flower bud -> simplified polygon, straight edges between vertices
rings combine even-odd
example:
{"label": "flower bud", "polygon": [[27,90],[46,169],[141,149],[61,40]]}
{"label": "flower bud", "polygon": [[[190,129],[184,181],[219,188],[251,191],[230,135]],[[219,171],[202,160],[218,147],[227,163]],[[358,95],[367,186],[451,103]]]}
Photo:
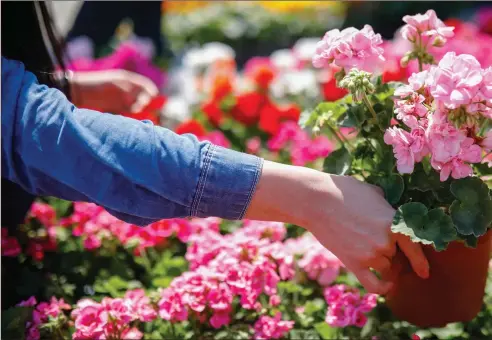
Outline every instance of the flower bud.
{"label": "flower bud", "polygon": [[402,67],[407,67],[409,62],[410,62],[411,58],[411,57],[408,53],[404,55],[400,61],[401,68]]}
{"label": "flower bud", "polygon": [[432,44],[435,47],[440,47],[444,46],[444,45],[446,41],[445,39],[439,36],[437,36],[434,40]]}

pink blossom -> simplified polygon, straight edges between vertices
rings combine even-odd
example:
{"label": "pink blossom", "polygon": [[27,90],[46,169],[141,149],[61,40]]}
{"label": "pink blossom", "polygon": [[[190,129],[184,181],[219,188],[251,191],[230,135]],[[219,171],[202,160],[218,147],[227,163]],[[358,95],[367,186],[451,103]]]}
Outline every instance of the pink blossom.
{"label": "pink blossom", "polygon": [[437,16],[434,10],[429,10],[424,14],[417,14],[413,16],[405,15],[402,20],[407,24],[401,28],[401,33],[403,38],[411,42],[416,42],[419,36],[429,37],[427,39],[440,38],[442,42],[446,42],[446,38],[450,38],[454,35],[453,31],[455,27],[447,27]]}
{"label": "pink blossom", "polygon": [[1,231],[2,235],[1,240],[1,252],[2,256],[12,257],[16,257],[20,254],[22,250],[18,241],[15,237],[8,236],[8,229],[6,228],[2,228]]}
{"label": "pink blossom", "polygon": [[99,306],[87,306],[79,311],[74,323],[75,327],[75,332],[73,335],[73,339],[97,339],[101,338],[104,334],[105,327],[108,322],[107,316],[102,312],[102,308]]}
{"label": "pink blossom", "polygon": [[447,108],[454,109],[462,105],[471,104],[473,98],[477,96],[483,78],[480,64],[474,56],[466,54],[457,55],[453,52],[448,52],[441,60],[436,68],[434,68],[433,77],[430,87],[430,91],[433,97],[444,104]]}
{"label": "pink blossom", "polygon": [[298,264],[307,274],[311,280],[317,280],[320,285],[325,286],[331,284],[339,274],[341,263],[339,259],[329,251],[326,249],[319,248],[314,251],[307,252],[304,256],[298,263]]}
{"label": "pink blossom", "polygon": [[315,54],[313,58],[313,66],[317,68],[325,67],[332,63],[343,68],[347,71],[353,68],[366,71],[371,72],[378,68],[381,68],[382,64],[385,60],[383,56],[383,50],[380,46],[383,42],[380,34],[375,34],[371,26],[365,25],[362,31],[352,27],[340,31],[336,29],[327,32],[321,41],[317,45]]}
{"label": "pink blossom", "polygon": [[276,295],[271,295],[269,299],[269,305],[273,307],[280,305],[281,301],[281,300],[280,296]]}
{"label": "pink blossom", "polygon": [[233,298],[232,293],[228,285],[224,283],[220,283],[217,287],[213,287],[208,293],[207,299],[211,308],[216,311],[223,311],[231,309],[231,305]]}
{"label": "pink blossom", "polygon": [[471,138],[465,138],[461,144],[459,152],[445,162],[440,162],[433,157],[431,160],[431,164],[436,170],[440,171],[440,181],[446,181],[450,175],[455,179],[459,179],[473,175],[473,168],[467,163],[480,163],[482,150],[477,144],[474,144],[474,140]]}
{"label": "pink blossom", "polygon": [[225,148],[229,148],[231,147],[231,143],[230,142],[221,131],[212,131],[205,136],[200,138],[200,140],[208,141],[215,145],[220,146]]}
{"label": "pink blossom", "polygon": [[83,244],[85,249],[90,250],[97,249],[101,247],[102,243],[99,237],[95,235],[90,235],[84,240]]}
{"label": "pink blossom", "polygon": [[164,289],[161,295],[162,297],[158,304],[160,317],[166,320],[173,322],[178,322],[187,320],[188,316],[188,311],[186,307],[183,302],[180,294],[171,289]]}
{"label": "pink blossom", "polygon": [[254,154],[258,154],[259,150],[260,152],[261,144],[261,139],[258,137],[252,137],[247,141],[246,148],[248,153]]}
{"label": "pink blossom", "polygon": [[17,306],[24,307],[32,307],[36,305],[37,303],[36,297],[32,296],[28,298],[28,299],[17,304]]}
{"label": "pink blossom", "polygon": [[427,133],[428,146],[429,146],[433,162],[446,163],[455,157],[460,153],[462,142],[466,139],[466,135],[460,130],[448,122],[432,122],[429,126]]}
{"label": "pink blossom", "polygon": [[397,127],[389,127],[384,136],[385,143],[393,146],[393,150],[395,157],[397,160],[397,168],[400,173],[404,174],[413,172],[415,162],[420,162],[424,156],[428,153],[427,145],[425,139],[425,135],[422,129],[418,128],[414,130],[410,133]]}
{"label": "pink blossom", "polygon": [[211,325],[214,329],[218,329],[224,326],[225,326],[229,325],[231,321],[230,312],[228,311],[219,311],[214,313],[210,319],[210,323]]}
{"label": "pink blossom", "polygon": [[254,338],[258,340],[261,339],[279,339],[283,337],[292,329],[294,325],[294,321],[285,321],[281,320],[282,315],[279,311],[273,318],[269,316],[261,316],[258,320],[254,325]]}
{"label": "pink blossom", "polygon": [[31,207],[30,210],[29,215],[34,218],[38,219],[41,223],[43,225],[48,227],[53,225],[56,221],[56,212],[52,206],[48,204],[39,202],[34,202]]}
{"label": "pink blossom", "polygon": [[132,310],[139,320],[143,322],[149,322],[155,319],[157,315],[157,313],[150,303],[150,299],[146,296],[145,297],[145,292],[141,289],[136,289],[134,290],[130,290],[125,293],[125,299],[130,302]]}
{"label": "pink blossom", "polygon": [[121,339],[124,340],[139,340],[143,338],[144,334],[137,329],[138,328],[132,327],[134,328],[129,328],[123,331],[123,332],[121,335]]}
{"label": "pink blossom", "polygon": [[376,307],[377,303],[377,295],[373,294],[367,294],[361,297],[358,291],[345,285],[340,284],[325,289],[324,293],[325,299],[329,305],[325,321],[332,327],[340,327],[355,326],[361,328],[366,324],[367,320],[366,314]]}
{"label": "pink blossom", "polygon": [[394,111],[397,115],[397,119],[401,120],[404,124],[413,129],[417,128],[419,126],[418,119],[427,116],[428,110],[424,104],[425,100],[424,96],[417,93],[418,92],[413,92],[403,96],[407,98],[399,100],[395,100],[395,107]]}

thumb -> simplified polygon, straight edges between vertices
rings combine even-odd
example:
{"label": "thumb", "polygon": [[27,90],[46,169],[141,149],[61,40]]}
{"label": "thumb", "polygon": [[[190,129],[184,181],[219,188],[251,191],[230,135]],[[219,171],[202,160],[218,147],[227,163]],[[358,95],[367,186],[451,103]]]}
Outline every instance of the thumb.
{"label": "thumb", "polygon": [[386,294],[392,287],[392,283],[380,280],[376,275],[367,268],[363,268],[353,271],[353,272],[364,287],[368,292],[377,294],[382,295]]}

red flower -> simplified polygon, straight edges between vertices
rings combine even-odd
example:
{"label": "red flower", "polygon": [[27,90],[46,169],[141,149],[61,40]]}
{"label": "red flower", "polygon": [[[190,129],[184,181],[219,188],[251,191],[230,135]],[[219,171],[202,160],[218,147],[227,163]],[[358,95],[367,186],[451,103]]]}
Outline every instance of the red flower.
{"label": "red flower", "polygon": [[193,134],[198,137],[202,137],[205,136],[206,132],[204,127],[197,121],[192,119],[182,123],[178,126],[176,127],[175,132],[178,134],[185,134],[189,133]]}
{"label": "red flower", "polygon": [[234,119],[242,123],[247,126],[253,125],[257,123],[259,119],[260,115],[260,111],[263,106],[269,103],[269,99],[266,95],[256,92],[250,92],[237,96],[235,106],[231,109],[231,114]]}
{"label": "red flower", "polygon": [[220,126],[224,113],[220,108],[218,103],[215,101],[210,101],[202,105],[201,109],[207,116],[210,122],[215,126]]}
{"label": "red flower", "polygon": [[140,112],[130,113],[122,113],[122,117],[123,116],[139,120],[150,120],[154,124],[158,126],[160,122],[159,117],[159,110],[163,107],[167,100],[165,96],[158,95],[152,99],[148,105],[143,108]]}
{"label": "red flower", "polygon": [[212,99],[217,102],[218,102],[228,95],[232,93],[233,89],[233,86],[230,77],[227,75],[220,75],[222,76],[217,76],[214,80],[212,87]]}
{"label": "red flower", "polygon": [[450,18],[446,20],[445,19],[444,24],[447,26],[455,27],[454,32],[455,35],[459,34],[459,33],[464,26],[463,20],[462,22],[461,20],[454,18]]}
{"label": "red flower", "polygon": [[259,125],[262,130],[272,135],[276,134],[280,128],[281,123],[285,121],[296,121],[299,119],[301,111],[296,105],[289,105],[285,107],[281,108],[272,103],[268,103],[261,108]]}
{"label": "red flower", "polygon": [[245,73],[247,77],[251,78],[260,89],[267,89],[275,78],[276,72],[273,66],[268,57],[256,57],[249,59],[245,66]]}
{"label": "red flower", "polygon": [[407,68],[402,67],[398,60],[394,59],[395,60],[389,60],[385,63],[384,70],[382,76],[382,81],[386,83],[386,82],[397,81],[403,81],[407,79],[408,75]]}
{"label": "red flower", "polygon": [[348,91],[344,89],[337,87],[336,83],[336,79],[333,77],[328,81],[322,83],[322,87],[323,97],[326,101],[335,101],[344,97],[347,95]]}

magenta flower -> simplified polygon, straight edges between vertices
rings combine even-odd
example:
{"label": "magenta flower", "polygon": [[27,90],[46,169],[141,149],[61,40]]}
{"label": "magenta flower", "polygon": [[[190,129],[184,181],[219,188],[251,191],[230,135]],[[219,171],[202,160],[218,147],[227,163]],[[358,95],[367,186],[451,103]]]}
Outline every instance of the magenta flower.
{"label": "magenta flower", "polygon": [[261,340],[270,339],[279,339],[283,337],[292,329],[294,325],[294,321],[285,321],[281,320],[282,315],[279,311],[273,318],[269,316],[261,316],[258,320],[254,325],[254,330],[255,334],[254,337],[256,340],[263,339]]}

